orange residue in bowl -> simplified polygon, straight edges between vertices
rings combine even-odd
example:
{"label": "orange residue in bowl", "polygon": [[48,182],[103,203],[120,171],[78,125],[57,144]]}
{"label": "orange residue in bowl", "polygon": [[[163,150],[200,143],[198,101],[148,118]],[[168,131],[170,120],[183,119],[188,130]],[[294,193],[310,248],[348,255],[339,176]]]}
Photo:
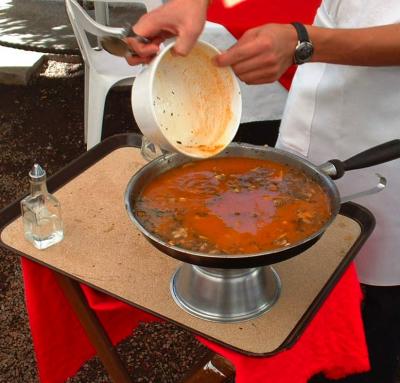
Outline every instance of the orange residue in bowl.
{"label": "orange residue in bowl", "polygon": [[233,98],[235,90],[232,73],[225,68],[218,68],[211,62],[212,58],[209,52],[205,52],[201,47],[196,46],[188,57],[178,57],[167,53],[159,66],[154,87],[154,104],[158,121],[163,133],[177,150],[202,157],[210,156],[219,152],[229,143],[233,135],[230,126],[233,120],[237,116],[232,109]]}

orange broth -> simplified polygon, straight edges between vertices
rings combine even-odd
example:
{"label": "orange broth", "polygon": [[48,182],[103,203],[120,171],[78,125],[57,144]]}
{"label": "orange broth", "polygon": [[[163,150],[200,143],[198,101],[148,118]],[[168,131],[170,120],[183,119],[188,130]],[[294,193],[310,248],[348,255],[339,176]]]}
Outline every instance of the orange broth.
{"label": "orange broth", "polygon": [[319,230],[330,217],[330,206],[328,197],[320,185],[300,170],[267,160],[237,157],[224,157],[191,162],[163,173],[145,187],[140,197],[135,203],[135,213],[142,225],[149,231],[170,244],[186,249],[211,254],[245,254],[262,252],[291,245],[304,239]]}

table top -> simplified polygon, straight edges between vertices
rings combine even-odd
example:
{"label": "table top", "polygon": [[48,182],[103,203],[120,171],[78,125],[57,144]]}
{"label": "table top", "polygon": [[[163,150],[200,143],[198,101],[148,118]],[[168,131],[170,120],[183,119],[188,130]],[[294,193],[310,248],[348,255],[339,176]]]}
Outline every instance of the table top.
{"label": "table top", "polygon": [[22,223],[20,219],[18,201],[0,213],[1,244],[15,252],[126,302],[176,323],[214,341],[249,355],[271,355],[291,345],[299,336],[340,277],[374,227],[373,217],[368,211],[354,204],[345,204],[341,213],[316,245],[300,255],[274,266],[282,281],[282,294],[278,301],[269,312],[246,322],[232,323],[215,323],[196,318],[181,310],[172,299],[169,289],[170,278],[180,262],[163,254],[150,245],[130,221],[124,207],[124,192],[130,177],[145,163],[136,147],[141,142],[137,135],[130,134],[111,137],[79,158],[49,180],[49,190],[58,190],[54,193],[61,203],[65,229],[65,238],[63,242],[44,251],[33,248],[23,237]]}
{"label": "table top", "polygon": [[[65,8],[64,0],[13,0],[0,5],[0,45],[16,48],[47,53],[80,55],[80,51]],[[94,6],[92,2],[85,2],[85,9],[89,16],[101,22],[107,22],[107,25],[119,27],[126,22],[134,23],[145,11],[141,3],[124,0],[112,5],[113,1],[95,0]],[[99,20],[104,13],[108,14],[105,20]],[[96,45],[96,40],[91,38],[92,43]],[[95,5],[100,9],[95,13]],[[107,6],[107,12],[103,8]]]}

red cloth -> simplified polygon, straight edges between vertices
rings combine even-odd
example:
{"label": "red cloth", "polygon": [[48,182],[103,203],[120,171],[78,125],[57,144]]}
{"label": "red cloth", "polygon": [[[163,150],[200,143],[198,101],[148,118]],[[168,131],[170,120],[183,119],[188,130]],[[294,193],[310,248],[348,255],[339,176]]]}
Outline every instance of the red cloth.
{"label": "red cloth", "polygon": [[[316,373],[323,372],[329,377],[338,378],[357,372],[367,371],[369,367],[368,354],[364,336],[360,307],[362,296],[354,266],[351,266],[334,289],[303,334],[293,347],[272,357],[261,358],[255,357],[248,357],[198,337],[201,342],[233,362],[237,372],[237,383],[269,382],[276,383],[306,383],[308,379]],[[33,340],[41,382],[52,383],[64,382],[68,377],[73,376],[84,362],[96,354],[89,342],[74,313],[59,287],[52,272],[48,269],[26,259],[22,260],[26,299]],[[160,319],[87,287],[83,286],[85,294],[91,306],[96,312],[114,344],[126,337],[141,322],[156,321]]]}
{"label": "red cloth", "polygon": [[[208,20],[224,25],[237,39],[247,30],[267,23],[289,23],[297,21],[307,24],[312,24],[317,9],[322,0],[306,0],[302,1],[294,0],[246,0],[233,7],[226,7],[224,0],[213,0],[208,12]],[[288,70],[280,79],[281,84],[287,89],[289,89],[296,67],[292,66]]]}
{"label": "red cloth", "polygon": [[[22,258],[22,265],[25,288],[25,297],[37,363],[41,382],[52,383],[64,382],[68,377],[75,375],[82,364],[95,355],[95,351],[85,333],[75,313],[60,288],[52,271],[32,261]],[[82,285],[83,290],[90,306],[95,311],[114,344],[127,337],[140,322],[147,322],[160,320],[158,318],[132,307],[86,286]]]}
{"label": "red cloth", "polygon": [[[325,302],[305,332],[291,349],[269,358],[256,358],[248,357],[199,338],[205,344],[228,358],[234,363],[237,373],[237,383],[253,382],[292,383],[305,383],[314,373],[325,372],[329,377],[338,378],[351,373],[369,370],[368,357],[360,311],[361,293],[354,267],[352,265]],[[96,354],[50,270],[25,259],[22,259],[26,301],[41,381],[45,383],[56,383],[65,381],[68,377],[74,375],[83,363]],[[209,20],[224,24],[235,37],[240,37],[244,30],[268,22],[290,22],[295,20],[311,23],[320,0],[309,0],[300,2],[287,0],[274,1],[258,0],[248,0],[230,9],[225,9],[220,0],[214,0],[209,12]],[[91,307],[95,310],[114,344],[130,334],[140,321],[157,321],[157,318],[91,289],[83,286],[85,294]],[[293,71],[291,71],[281,81],[288,89]]]}
{"label": "red cloth", "polygon": [[306,383],[311,376],[322,372],[330,379],[338,379],[354,373],[367,371],[369,367],[368,355],[360,309],[362,294],[354,266],[352,264],[331,293],[306,330],[292,348],[269,358],[250,358],[216,344],[203,339],[202,342],[210,348],[230,360],[236,367],[237,383],[263,382],[280,383]]}

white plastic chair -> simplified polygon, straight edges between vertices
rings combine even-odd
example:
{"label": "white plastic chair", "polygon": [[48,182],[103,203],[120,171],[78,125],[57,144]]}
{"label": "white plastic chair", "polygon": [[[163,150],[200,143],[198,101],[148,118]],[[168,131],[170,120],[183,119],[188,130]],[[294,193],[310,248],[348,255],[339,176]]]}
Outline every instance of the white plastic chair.
{"label": "white plastic chair", "polygon": [[[84,135],[88,150],[101,141],[103,119],[105,102],[108,91],[116,84],[132,84],[135,76],[139,73],[141,66],[130,66],[123,58],[114,56],[103,50],[96,49],[92,48],[88,40],[87,33],[100,37],[111,34],[120,35],[123,28],[115,28],[106,26],[99,23],[92,19],[80,5],[74,0],[65,0],[66,9],[85,64],[84,127],[85,128]],[[162,0],[139,0],[131,2],[139,3],[143,3],[149,11],[161,5]]]}

